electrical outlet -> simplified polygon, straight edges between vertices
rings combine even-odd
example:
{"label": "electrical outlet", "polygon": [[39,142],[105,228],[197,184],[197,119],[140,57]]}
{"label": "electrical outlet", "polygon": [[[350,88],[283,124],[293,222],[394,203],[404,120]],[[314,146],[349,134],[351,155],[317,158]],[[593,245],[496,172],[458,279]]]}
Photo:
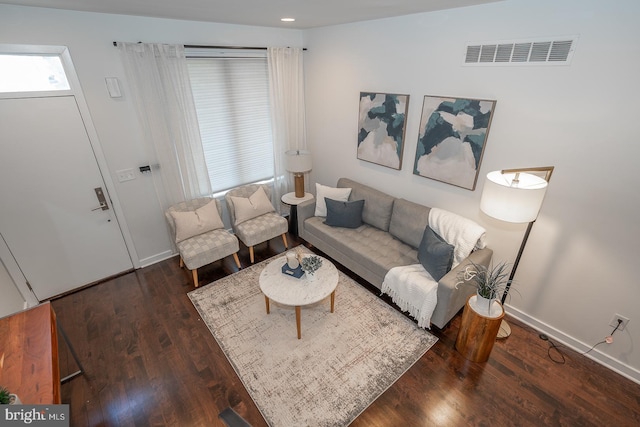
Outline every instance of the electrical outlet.
{"label": "electrical outlet", "polygon": [[619,324],[618,320],[621,320],[620,326],[618,327],[617,331],[622,331],[626,328],[627,324],[629,321],[629,319],[622,316],[618,314],[615,314],[612,319],[610,323],[610,326],[615,328]]}

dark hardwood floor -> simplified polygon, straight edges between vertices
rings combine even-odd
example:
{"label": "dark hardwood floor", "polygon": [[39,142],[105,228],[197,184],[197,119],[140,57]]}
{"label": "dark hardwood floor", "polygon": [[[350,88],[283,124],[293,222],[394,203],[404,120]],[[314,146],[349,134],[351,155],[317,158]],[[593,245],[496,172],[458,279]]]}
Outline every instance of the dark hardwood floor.
{"label": "dark hardwood floor", "polygon": [[[190,272],[179,269],[177,257],[52,301],[58,318],[87,371],[62,385],[62,402],[71,404],[71,426],[223,426],[217,414],[230,405],[253,426],[267,425],[186,294],[193,289]],[[561,348],[565,364],[556,363],[548,357],[549,342],[540,339],[537,332],[515,320],[510,322],[513,332],[508,339],[497,342],[487,363],[471,363],[455,351],[454,344],[460,320],[459,314],[445,330],[432,330],[440,341],[353,422],[352,426],[556,426],[640,426],[640,385],[633,382],[566,348]],[[206,284],[238,270],[229,257],[202,269],[200,273],[201,284]],[[280,239],[256,247],[256,263],[285,250]],[[75,370],[72,358],[63,347],[61,351],[62,377]],[[242,248],[240,258],[244,267],[249,264],[248,249]],[[558,352],[550,351],[554,359],[561,360]],[[300,243],[289,235],[290,244]]]}

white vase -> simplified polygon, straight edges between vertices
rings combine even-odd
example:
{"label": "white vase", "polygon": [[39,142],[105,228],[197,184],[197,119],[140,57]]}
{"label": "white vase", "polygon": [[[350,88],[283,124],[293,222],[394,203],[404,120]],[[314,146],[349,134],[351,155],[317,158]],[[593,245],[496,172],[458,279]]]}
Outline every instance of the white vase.
{"label": "white vase", "polygon": [[484,316],[488,317],[492,317],[492,308],[495,298],[487,298],[483,297],[476,293],[477,300],[476,301],[476,306],[474,307],[478,313]]}
{"label": "white vase", "polygon": [[10,403],[8,404],[15,405],[21,405],[22,403],[18,396],[15,394],[9,394],[10,399]]}

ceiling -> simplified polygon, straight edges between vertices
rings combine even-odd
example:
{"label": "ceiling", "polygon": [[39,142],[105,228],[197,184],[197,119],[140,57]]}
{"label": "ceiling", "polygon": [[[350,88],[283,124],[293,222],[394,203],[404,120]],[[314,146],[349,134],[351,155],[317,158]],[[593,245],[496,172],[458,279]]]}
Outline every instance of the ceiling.
{"label": "ceiling", "polygon": [[[177,19],[286,28],[303,29],[384,18],[490,3],[503,0],[0,0],[0,3],[93,12]],[[293,17],[297,21],[290,23],[284,23],[279,20],[284,17]]]}

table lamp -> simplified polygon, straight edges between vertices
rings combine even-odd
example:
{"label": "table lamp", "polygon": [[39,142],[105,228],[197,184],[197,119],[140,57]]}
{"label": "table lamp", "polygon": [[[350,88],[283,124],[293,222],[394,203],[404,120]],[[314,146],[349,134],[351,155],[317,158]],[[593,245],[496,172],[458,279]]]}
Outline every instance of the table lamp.
{"label": "table lamp", "polygon": [[[503,221],[515,223],[529,223],[515,260],[501,300],[502,304],[504,304],[513,280],[531,230],[541,208],[549,181],[554,169],[553,165],[548,167],[542,167],[515,169],[509,169],[487,173],[480,204],[480,209],[486,214],[492,217]],[[511,331],[507,323],[503,319],[498,338],[505,338],[509,336]],[[544,178],[534,174],[544,174]]]}
{"label": "table lamp", "polygon": [[303,198],[305,193],[304,188],[304,173],[309,172],[312,168],[312,162],[311,153],[306,150],[289,150],[285,152],[286,160],[286,169],[294,174],[295,194],[296,198]]}

